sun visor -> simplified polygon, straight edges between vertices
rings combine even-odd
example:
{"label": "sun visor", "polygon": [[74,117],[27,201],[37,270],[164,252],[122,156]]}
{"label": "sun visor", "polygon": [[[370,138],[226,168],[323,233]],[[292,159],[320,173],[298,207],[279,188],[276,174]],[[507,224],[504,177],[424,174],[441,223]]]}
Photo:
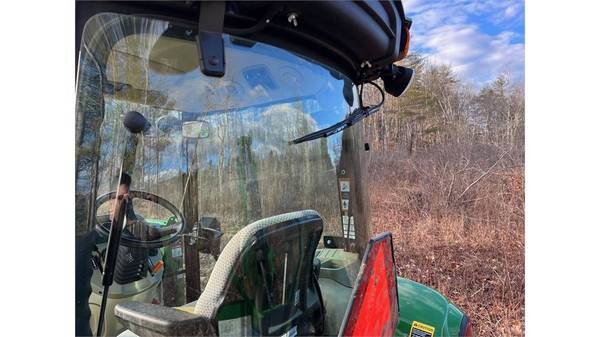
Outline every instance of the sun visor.
{"label": "sun visor", "polygon": [[349,304],[341,327],[339,336],[393,336],[399,319],[398,296],[396,282],[396,273],[393,254],[392,238],[391,233],[387,232],[370,238],[366,249]]}

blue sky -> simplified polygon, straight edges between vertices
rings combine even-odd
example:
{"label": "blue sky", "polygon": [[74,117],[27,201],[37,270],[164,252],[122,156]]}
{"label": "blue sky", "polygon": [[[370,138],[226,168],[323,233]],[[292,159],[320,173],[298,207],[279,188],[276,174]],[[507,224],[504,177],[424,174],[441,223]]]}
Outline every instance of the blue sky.
{"label": "blue sky", "polygon": [[411,30],[411,52],[423,53],[431,62],[449,64],[460,77],[476,86],[480,86],[492,80],[502,73],[506,73],[516,82],[524,82],[524,0],[448,0],[437,1],[421,0],[403,0],[403,4],[408,17],[414,21]]}

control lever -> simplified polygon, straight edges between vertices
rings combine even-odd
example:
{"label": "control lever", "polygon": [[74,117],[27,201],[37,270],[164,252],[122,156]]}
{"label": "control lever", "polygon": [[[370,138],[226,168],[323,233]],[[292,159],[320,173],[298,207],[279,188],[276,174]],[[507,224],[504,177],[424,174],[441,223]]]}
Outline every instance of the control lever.
{"label": "control lever", "polygon": [[105,313],[107,299],[110,287],[113,283],[114,277],[115,264],[117,259],[119,244],[121,237],[126,208],[128,201],[122,195],[117,197],[115,208],[115,212],[111,224],[108,240],[104,268],[103,266],[102,284],[104,288],[103,290],[96,336],[101,336]]}
{"label": "control lever", "polygon": [[[103,326],[107,300],[109,291],[114,279],[114,274],[115,266],[119,249],[125,215],[129,201],[121,195],[117,195],[115,206],[113,219],[111,221],[111,225],[106,249],[106,253],[102,279],[103,290],[97,329],[96,336],[101,336]],[[128,136],[125,140],[125,149],[119,182],[120,181],[122,173],[130,171],[134,162],[137,144],[137,135],[149,130],[151,125],[147,119],[140,113],[136,111],[128,111],[123,118],[123,125],[129,132]]]}

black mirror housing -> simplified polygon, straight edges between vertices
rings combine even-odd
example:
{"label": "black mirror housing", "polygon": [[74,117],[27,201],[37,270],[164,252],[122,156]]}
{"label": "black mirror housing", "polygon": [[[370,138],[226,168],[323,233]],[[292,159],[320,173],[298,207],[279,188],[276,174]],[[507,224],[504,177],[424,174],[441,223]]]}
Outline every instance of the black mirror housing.
{"label": "black mirror housing", "polygon": [[391,95],[398,97],[402,95],[410,86],[412,82],[414,75],[413,69],[408,68],[392,64],[390,67],[388,72],[381,76],[384,83],[384,87],[386,92]]}

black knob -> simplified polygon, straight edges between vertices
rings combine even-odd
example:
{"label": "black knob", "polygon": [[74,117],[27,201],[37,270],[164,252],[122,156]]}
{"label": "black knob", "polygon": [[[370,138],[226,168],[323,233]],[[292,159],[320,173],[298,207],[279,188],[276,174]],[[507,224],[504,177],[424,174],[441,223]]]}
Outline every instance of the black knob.
{"label": "black knob", "polygon": [[136,134],[138,133],[147,131],[151,126],[150,122],[140,113],[132,110],[126,113],[123,119],[123,123],[126,128],[132,133]]}

